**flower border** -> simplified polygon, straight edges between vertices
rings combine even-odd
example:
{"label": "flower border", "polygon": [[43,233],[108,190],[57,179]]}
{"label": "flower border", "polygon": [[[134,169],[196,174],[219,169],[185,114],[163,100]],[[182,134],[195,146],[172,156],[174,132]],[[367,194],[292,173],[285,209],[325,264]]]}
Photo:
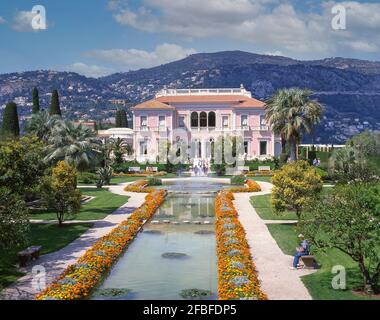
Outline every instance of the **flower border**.
{"label": "flower border", "polygon": [[252,192],[258,192],[262,191],[262,190],[259,184],[255,181],[251,180],[247,180],[244,187],[235,187],[229,188],[229,191],[236,193],[247,192],[245,193]]}
{"label": "flower border", "polygon": [[100,239],[90,248],[85,253],[77,262],[67,268],[58,279],[53,282],[48,288],[36,296],[36,300],[73,300],[82,299],[88,297],[107,271],[109,271],[122,252],[124,252],[139,232],[144,224],[151,218],[165,199],[167,193],[166,190],[157,190],[149,191],[146,187],[145,192],[149,192],[145,198],[145,202],[133,212],[129,219],[122,222],[108,234]]}
{"label": "flower border", "polygon": [[257,300],[266,300],[267,296],[261,289],[260,283],[256,269],[251,257],[250,249],[246,238],[246,234],[238,218],[238,214],[233,204],[234,197],[231,190],[224,190],[219,192],[215,200],[216,226],[217,255],[218,259],[218,296],[220,300],[234,300],[238,299]]}

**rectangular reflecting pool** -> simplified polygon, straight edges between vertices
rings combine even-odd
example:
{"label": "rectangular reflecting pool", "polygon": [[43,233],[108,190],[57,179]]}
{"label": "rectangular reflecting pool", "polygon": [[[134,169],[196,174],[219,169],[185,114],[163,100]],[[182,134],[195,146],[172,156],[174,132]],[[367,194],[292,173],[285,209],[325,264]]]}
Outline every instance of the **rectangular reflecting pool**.
{"label": "rectangular reflecting pool", "polygon": [[[145,225],[144,230],[136,238],[126,252],[114,266],[102,284],[94,294],[92,299],[117,299],[121,300],[170,299],[190,299],[188,295],[183,296],[183,290],[194,289],[208,290],[205,299],[217,299],[217,269],[216,246],[214,227],[214,194],[205,192],[197,193],[192,190],[185,190],[182,186],[181,193],[170,193],[165,202],[157,212],[152,221]],[[171,189],[175,190],[175,186],[171,185]],[[187,194],[182,193],[184,190]]]}

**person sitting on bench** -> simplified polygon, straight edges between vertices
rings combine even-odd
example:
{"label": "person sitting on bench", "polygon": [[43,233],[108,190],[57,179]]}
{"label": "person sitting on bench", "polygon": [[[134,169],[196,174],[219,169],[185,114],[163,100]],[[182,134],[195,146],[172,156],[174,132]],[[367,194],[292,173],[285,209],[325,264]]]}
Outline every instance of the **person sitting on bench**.
{"label": "person sitting on bench", "polygon": [[297,237],[300,239],[300,246],[296,248],[296,252],[294,256],[293,264],[294,265],[290,268],[294,270],[299,268],[299,263],[300,257],[309,255],[310,249],[310,245],[308,241],[303,237],[305,236],[301,234]]}

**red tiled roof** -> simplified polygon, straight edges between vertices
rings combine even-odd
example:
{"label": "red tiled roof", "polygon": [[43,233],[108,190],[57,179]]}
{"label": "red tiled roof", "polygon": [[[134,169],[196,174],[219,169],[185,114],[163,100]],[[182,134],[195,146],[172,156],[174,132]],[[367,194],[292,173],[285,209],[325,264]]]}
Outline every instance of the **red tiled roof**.
{"label": "red tiled roof", "polygon": [[186,96],[164,96],[144,102],[131,109],[169,109],[173,110],[175,108],[170,104],[193,103],[210,103],[214,104],[223,103],[230,103],[235,108],[261,108],[265,106],[265,103],[256,99],[241,95],[190,95]]}
{"label": "red tiled roof", "polygon": [[161,102],[156,99],[152,99],[144,102],[133,107],[132,110],[136,110],[155,109],[165,109],[174,110],[175,108],[167,104]]}

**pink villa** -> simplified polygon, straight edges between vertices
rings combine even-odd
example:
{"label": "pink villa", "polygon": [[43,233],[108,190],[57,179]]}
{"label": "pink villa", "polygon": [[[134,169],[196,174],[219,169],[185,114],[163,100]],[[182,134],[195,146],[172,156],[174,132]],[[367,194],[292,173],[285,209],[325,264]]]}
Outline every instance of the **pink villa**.
{"label": "pink villa", "polygon": [[159,152],[160,139],[165,139],[172,144],[184,136],[192,145],[189,157],[195,159],[209,160],[211,156],[209,145],[221,135],[240,136],[244,138],[244,155],[246,160],[271,158],[280,154],[281,150],[281,139],[270,130],[265,121],[265,103],[253,98],[251,93],[242,86],[240,88],[230,89],[164,89],[156,94],[155,98],[137,105],[132,108],[133,113],[134,147],[136,159],[154,161]]}

